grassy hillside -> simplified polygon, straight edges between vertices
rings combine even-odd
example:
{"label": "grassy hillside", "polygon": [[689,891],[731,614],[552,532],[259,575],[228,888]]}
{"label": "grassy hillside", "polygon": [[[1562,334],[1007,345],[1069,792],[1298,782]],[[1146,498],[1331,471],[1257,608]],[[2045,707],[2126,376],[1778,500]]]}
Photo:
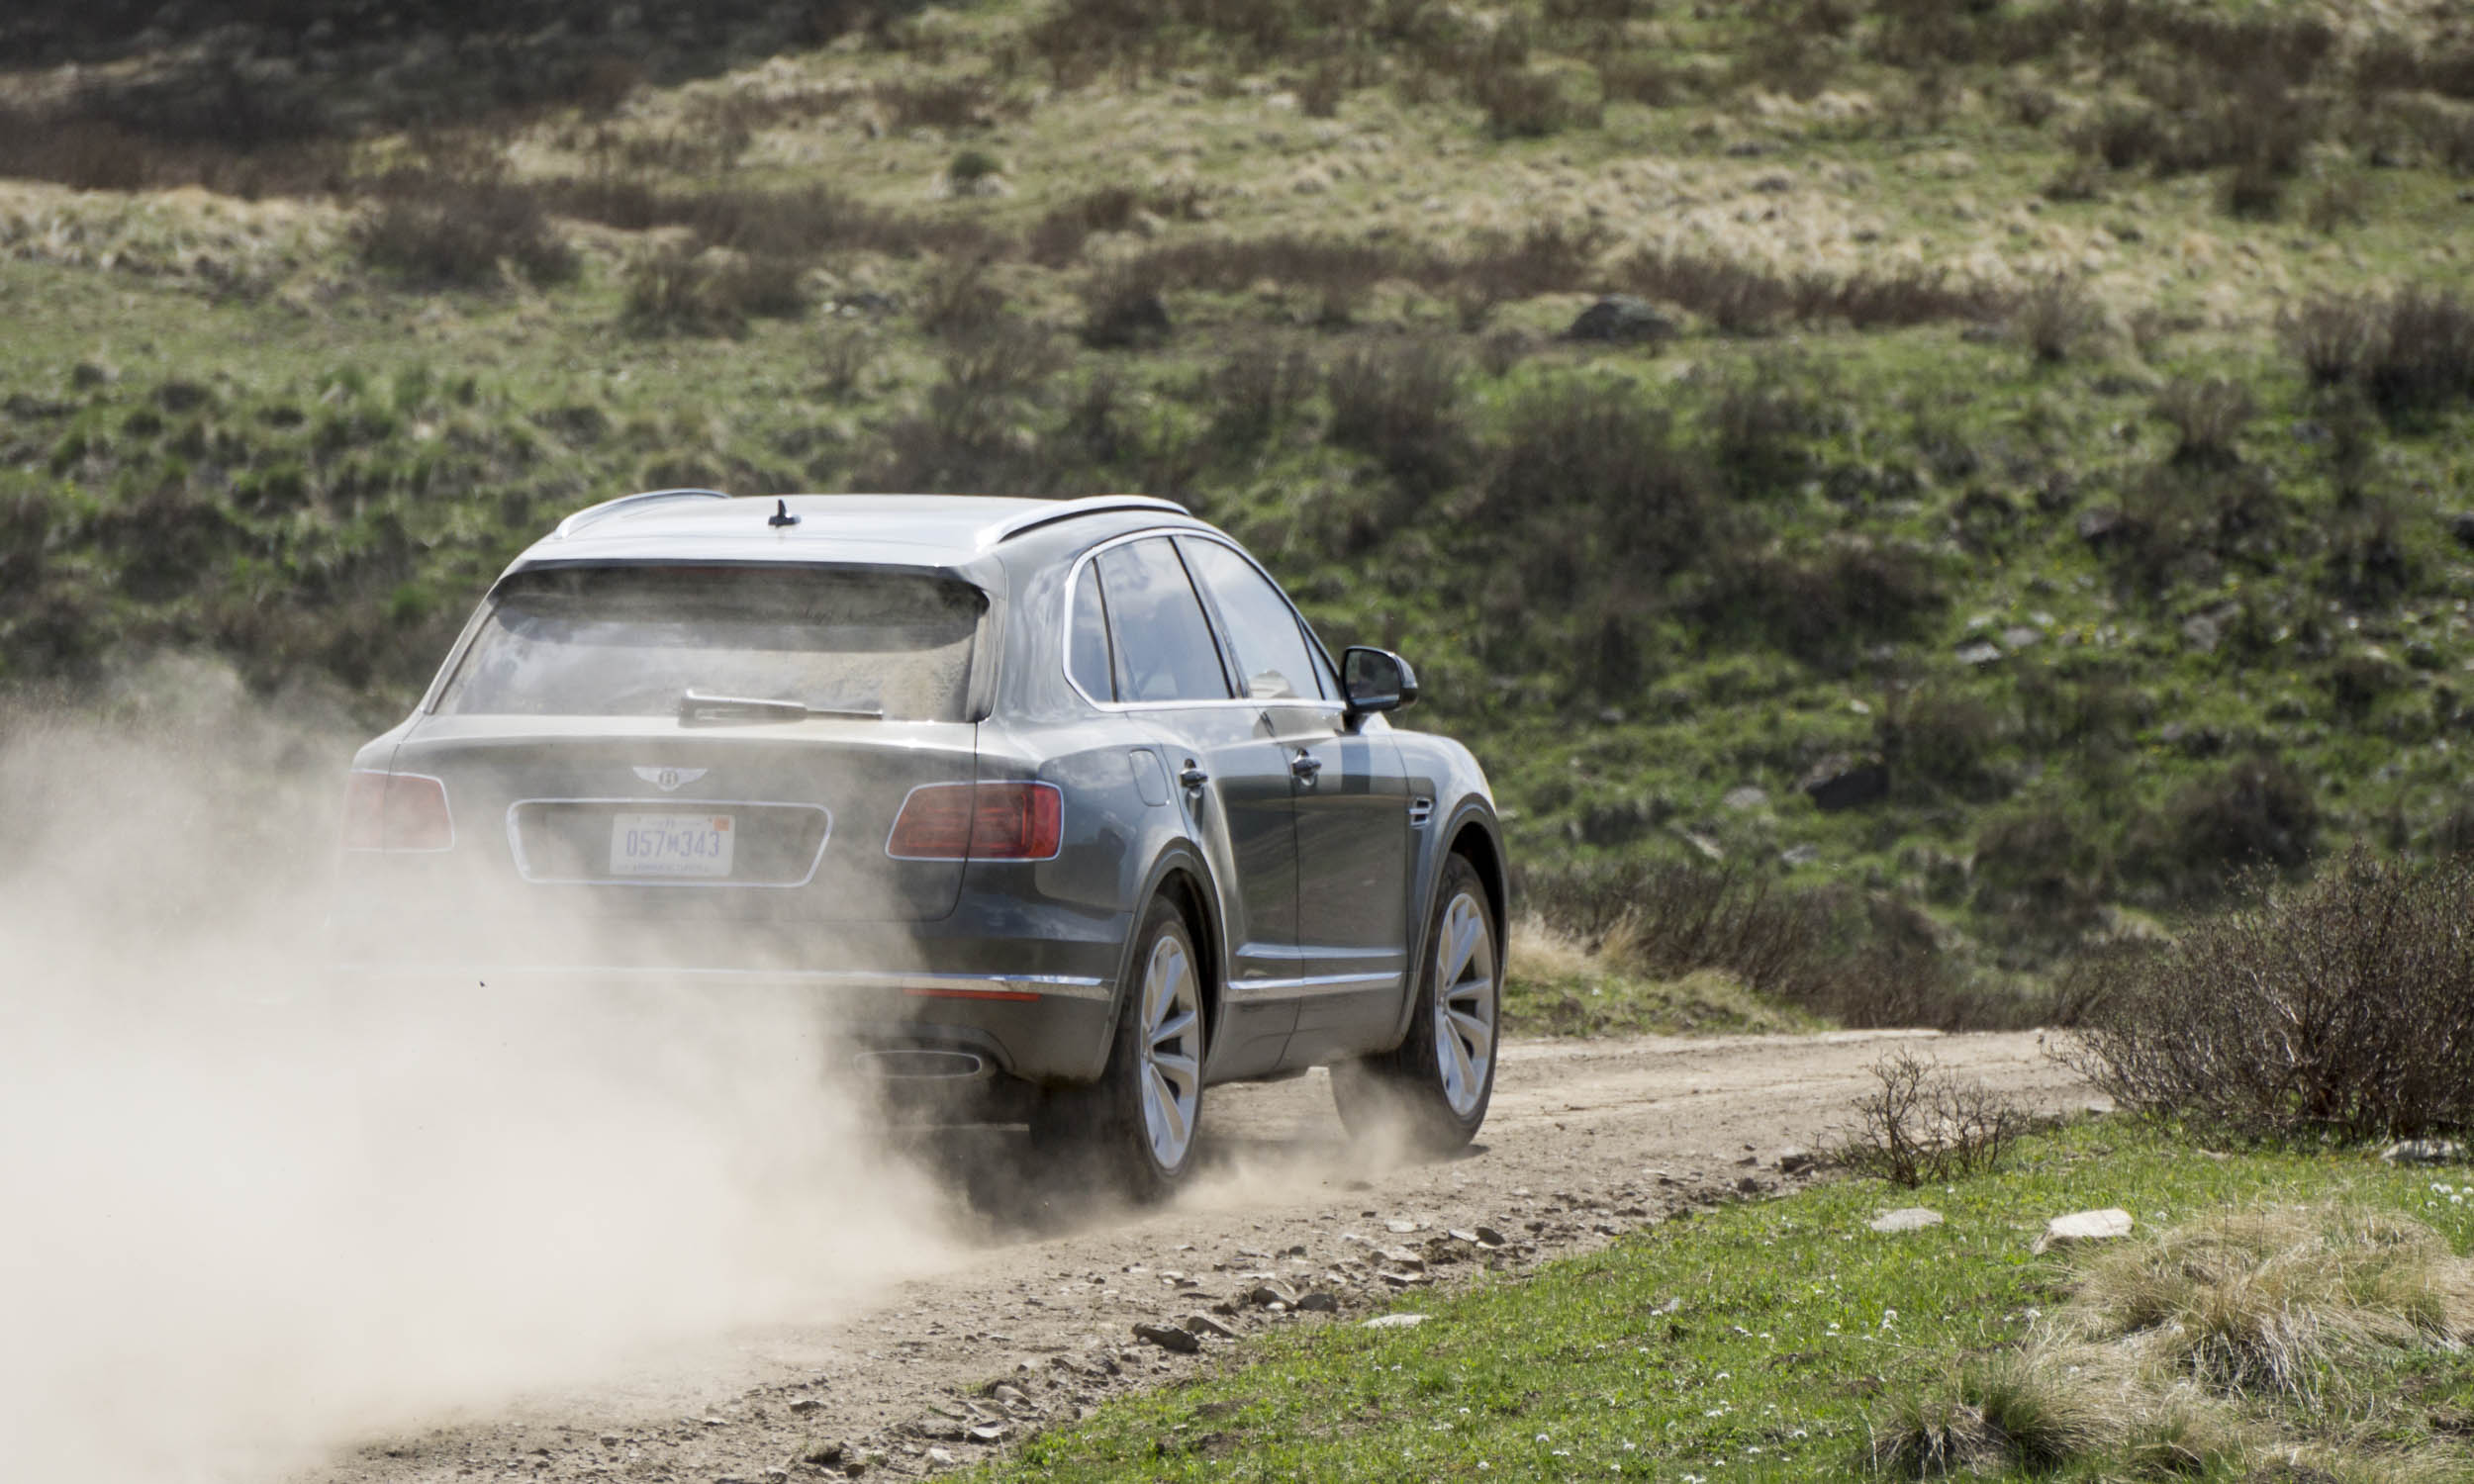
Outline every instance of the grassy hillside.
{"label": "grassy hillside", "polygon": [[[364,696],[373,719],[406,701],[497,566],[566,509],[627,489],[1148,491],[1180,499],[1256,546],[1334,642],[1382,642],[1416,659],[1432,696],[1419,717],[1478,749],[1534,874],[1665,856],[1836,892],[1939,954],[2015,970],[2214,900],[2238,865],[2296,870],[2341,839],[2426,854],[2474,846],[2456,743],[2474,668],[2474,297],[2451,298],[2474,256],[2474,35],[2443,6],[1824,0],[1744,6],[1579,0],[1454,8],[1417,0],[1058,0],[868,12],[747,4],[700,26],[622,8],[570,26],[551,5],[502,7],[496,30],[414,31],[428,8],[341,12],[324,33],[283,24],[283,5],[198,8],[271,23],[104,42],[58,27],[0,95],[0,683],[76,681],[134,646],[210,646],[265,681],[317,671]],[[1564,334],[1606,293],[1633,296],[1615,340]]]}

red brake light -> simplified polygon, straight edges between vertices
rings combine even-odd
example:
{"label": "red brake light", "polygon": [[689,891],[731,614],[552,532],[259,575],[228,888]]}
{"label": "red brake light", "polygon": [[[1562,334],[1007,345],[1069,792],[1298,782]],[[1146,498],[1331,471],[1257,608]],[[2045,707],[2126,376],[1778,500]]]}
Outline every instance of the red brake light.
{"label": "red brake light", "polygon": [[343,812],[343,845],[346,850],[431,852],[447,850],[453,845],[453,828],[443,782],[428,776],[356,771],[348,776]]}
{"label": "red brake light", "polygon": [[1024,782],[924,785],[909,793],[889,837],[888,854],[899,859],[953,860],[1048,860],[1059,854],[1062,834],[1062,794],[1054,785]]}

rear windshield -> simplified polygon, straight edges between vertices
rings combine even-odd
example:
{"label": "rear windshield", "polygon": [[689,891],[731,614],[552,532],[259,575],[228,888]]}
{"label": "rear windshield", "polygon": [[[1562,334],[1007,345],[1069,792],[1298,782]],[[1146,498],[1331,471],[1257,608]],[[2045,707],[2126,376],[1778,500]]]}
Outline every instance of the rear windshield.
{"label": "rear windshield", "polygon": [[504,582],[472,645],[441,695],[438,710],[452,714],[654,715],[675,712],[688,689],[709,696],[798,702],[821,709],[879,710],[890,719],[965,720],[973,650],[986,598],[973,586],[920,574],[843,568],[648,566],[553,569],[520,572]]}

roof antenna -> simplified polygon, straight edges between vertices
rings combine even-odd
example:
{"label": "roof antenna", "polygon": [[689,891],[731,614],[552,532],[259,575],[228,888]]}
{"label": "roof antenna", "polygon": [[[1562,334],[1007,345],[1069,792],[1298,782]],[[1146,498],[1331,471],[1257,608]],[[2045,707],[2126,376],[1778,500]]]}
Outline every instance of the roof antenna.
{"label": "roof antenna", "polygon": [[788,511],[786,499],[777,499],[777,511],[768,518],[768,526],[779,528],[788,527],[800,523],[802,517]]}

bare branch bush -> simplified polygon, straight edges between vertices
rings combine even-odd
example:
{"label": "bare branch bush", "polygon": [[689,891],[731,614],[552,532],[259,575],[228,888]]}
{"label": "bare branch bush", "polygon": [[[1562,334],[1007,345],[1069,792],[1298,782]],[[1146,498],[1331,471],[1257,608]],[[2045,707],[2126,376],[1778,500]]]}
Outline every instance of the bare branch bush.
{"label": "bare branch bush", "polygon": [[1856,1100],[1857,1127],[1829,1152],[1832,1159],[1844,1168],[1909,1188],[1989,1172],[1997,1168],[2016,1141],[2032,1127],[2029,1112],[1982,1082],[1958,1079],[1930,1058],[1901,1049],[1883,1057],[1871,1070],[1879,1085]]}

